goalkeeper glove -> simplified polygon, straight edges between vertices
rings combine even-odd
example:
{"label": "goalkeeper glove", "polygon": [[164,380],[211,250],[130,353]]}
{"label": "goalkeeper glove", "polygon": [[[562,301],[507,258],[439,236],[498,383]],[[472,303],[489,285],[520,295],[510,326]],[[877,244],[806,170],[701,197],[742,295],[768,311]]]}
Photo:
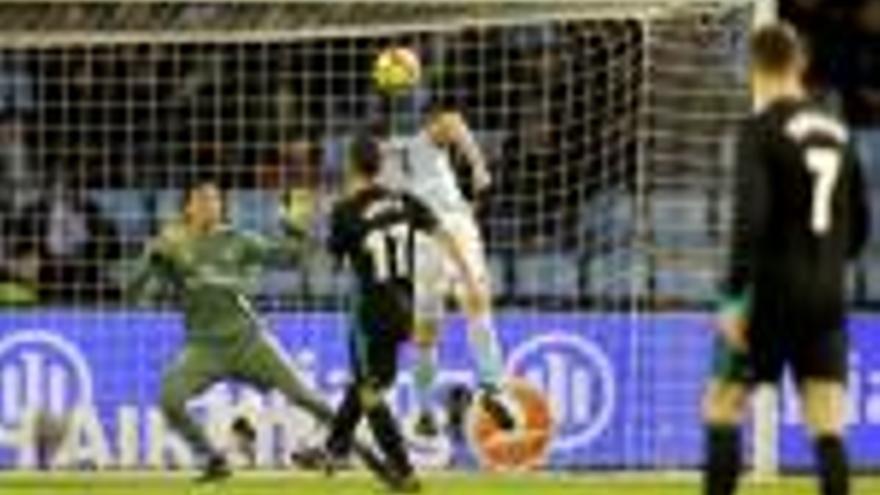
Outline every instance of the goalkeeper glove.
{"label": "goalkeeper glove", "polygon": [[292,188],[283,192],[279,201],[279,217],[282,224],[282,228],[286,234],[301,238],[306,237],[314,217],[315,209],[315,197],[313,192],[306,188]]}

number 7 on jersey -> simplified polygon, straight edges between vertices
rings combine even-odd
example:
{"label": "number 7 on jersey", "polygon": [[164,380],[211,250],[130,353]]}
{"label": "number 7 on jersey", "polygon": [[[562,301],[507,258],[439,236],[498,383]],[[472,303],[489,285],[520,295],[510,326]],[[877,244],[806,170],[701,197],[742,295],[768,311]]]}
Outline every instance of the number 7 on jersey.
{"label": "number 7 on jersey", "polygon": [[806,149],[805,156],[805,162],[808,169],[813,176],[813,188],[811,212],[811,229],[817,235],[825,235],[831,229],[832,217],[832,202],[833,194],[839,175],[841,163],[841,155],[839,149],[828,147],[814,147]]}

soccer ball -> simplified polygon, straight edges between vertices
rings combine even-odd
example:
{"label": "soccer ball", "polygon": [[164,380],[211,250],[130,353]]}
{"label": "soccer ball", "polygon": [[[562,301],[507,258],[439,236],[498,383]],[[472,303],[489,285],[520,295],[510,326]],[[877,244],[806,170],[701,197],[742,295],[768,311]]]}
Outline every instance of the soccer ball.
{"label": "soccer ball", "polygon": [[372,76],[373,82],[378,90],[387,94],[399,93],[410,89],[418,83],[421,77],[421,63],[418,56],[413,50],[403,47],[391,47],[380,52],[373,63]]}
{"label": "soccer ball", "polygon": [[540,466],[545,460],[550,448],[555,426],[555,422],[549,402],[542,391],[526,380],[517,378],[509,381],[502,389],[502,399],[517,419],[517,427],[512,431],[502,431],[482,405],[480,400],[474,401],[469,414],[467,430],[467,437],[482,467],[493,471],[527,470]]}

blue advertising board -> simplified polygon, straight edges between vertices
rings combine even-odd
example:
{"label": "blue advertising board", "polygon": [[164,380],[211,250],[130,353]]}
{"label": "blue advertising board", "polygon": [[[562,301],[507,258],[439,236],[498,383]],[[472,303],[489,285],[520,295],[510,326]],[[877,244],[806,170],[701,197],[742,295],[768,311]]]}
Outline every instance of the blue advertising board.
{"label": "blue advertising board", "polygon": [[[709,314],[662,314],[636,318],[630,315],[569,313],[519,313],[499,315],[498,323],[510,373],[526,378],[544,391],[551,405],[557,429],[546,463],[555,468],[685,468],[699,465],[702,440],[698,404],[708,371],[712,336]],[[37,410],[65,419],[68,436],[59,459],[62,464],[125,467],[189,465],[193,459],[180,440],[167,429],[156,405],[162,372],[179,350],[183,334],[179,317],[170,313],[42,311],[0,314],[0,467],[30,466],[36,461],[31,420]],[[265,466],[278,465],[284,451],[319,434],[307,416],[289,407],[278,394],[264,395],[241,385],[221,384],[202,394],[193,406],[217,440],[222,441],[229,419],[238,413],[260,416],[258,463]],[[269,316],[267,324],[305,380],[331,402],[337,401],[348,379],[345,315],[334,313],[289,313]],[[851,322],[850,430],[854,465],[861,467],[880,467],[880,338],[875,317],[857,316]],[[463,321],[453,318],[441,340],[438,397],[451,383],[473,384],[474,379]],[[801,467],[811,464],[810,452],[790,385],[781,400],[780,455],[784,466]],[[391,397],[395,408],[404,418],[411,416],[416,404],[409,367],[405,365]],[[426,464],[447,465],[456,454],[451,445],[423,445],[413,442],[417,457]]]}

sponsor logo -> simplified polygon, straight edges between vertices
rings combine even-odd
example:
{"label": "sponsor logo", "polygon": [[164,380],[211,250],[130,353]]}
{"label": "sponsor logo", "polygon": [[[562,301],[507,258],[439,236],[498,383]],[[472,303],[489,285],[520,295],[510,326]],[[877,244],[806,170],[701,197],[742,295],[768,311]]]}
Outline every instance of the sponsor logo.
{"label": "sponsor logo", "polygon": [[587,447],[609,427],[615,410],[616,386],[613,367],[605,352],[585,337],[561,332],[550,332],[530,340],[514,350],[508,362],[508,372],[510,376],[519,376],[536,385],[548,399],[557,427],[552,447],[554,451],[564,451]]}
{"label": "sponsor logo", "polygon": [[91,372],[84,357],[77,347],[57,334],[41,330],[26,330],[13,333],[0,341],[0,430],[16,428],[25,420],[27,414],[39,411],[44,411],[57,416],[81,406],[92,403],[93,396]]}

